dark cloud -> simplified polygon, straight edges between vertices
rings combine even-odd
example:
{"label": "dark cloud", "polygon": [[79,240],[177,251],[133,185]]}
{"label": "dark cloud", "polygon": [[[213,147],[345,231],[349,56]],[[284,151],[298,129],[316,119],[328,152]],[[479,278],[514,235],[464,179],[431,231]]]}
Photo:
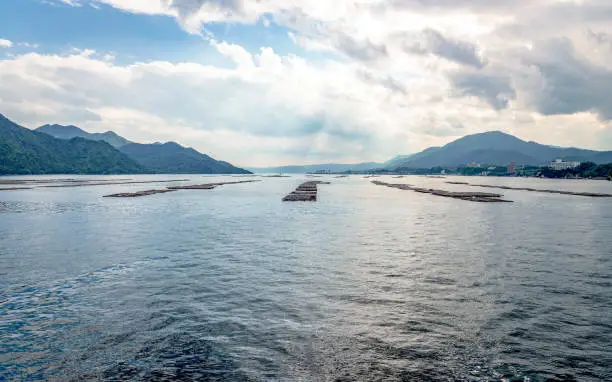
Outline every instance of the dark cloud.
{"label": "dark cloud", "polygon": [[386,46],[383,44],[376,44],[367,39],[362,40],[358,40],[352,37],[342,33],[336,33],[333,39],[335,47],[341,52],[354,59],[361,61],[373,61],[378,59],[388,57],[388,52]]}
{"label": "dark cloud", "polygon": [[171,9],[175,9],[178,13],[180,18],[186,18],[198,12],[204,5],[211,5],[226,13],[227,15],[244,14],[244,0],[168,0],[168,5]]}
{"label": "dark cloud", "polygon": [[544,3],[544,0],[515,0],[511,1],[503,0],[389,0],[381,5],[387,9],[404,9],[424,11],[429,10],[436,12],[443,10],[455,11],[458,10],[466,10],[485,13],[492,12],[504,12],[514,10],[520,7],[533,6]]}
{"label": "dark cloud", "polygon": [[479,69],[485,66],[484,62],[478,55],[477,48],[473,43],[445,37],[438,31],[431,29],[425,29],[422,34],[422,41],[417,43],[404,43],[404,50],[409,53],[422,55],[431,54],[461,64],[474,67]]}
{"label": "dark cloud", "polygon": [[393,92],[404,94],[407,94],[407,91],[404,85],[389,75],[385,76],[380,76],[366,70],[362,70],[357,72],[357,76],[362,80],[367,83],[376,85],[384,87]]}
{"label": "dark cloud", "polygon": [[[499,110],[507,107],[509,100],[518,98],[521,104],[544,115],[567,115],[582,112],[594,112],[603,120],[612,120],[612,97],[610,97],[612,86],[612,69],[594,64],[574,50],[572,42],[566,38],[555,38],[534,43],[533,47],[505,52],[507,59],[505,65],[489,68],[486,72],[462,71],[451,73],[449,79],[452,87],[462,95],[475,96],[485,100],[494,109]],[[591,36],[598,39],[602,44],[607,42],[607,35]]]}
{"label": "dark cloud", "polygon": [[588,30],[587,31],[587,37],[598,44],[604,46],[609,49],[612,50],[612,35],[605,32],[597,32],[590,29]]}
{"label": "dark cloud", "polygon": [[588,62],[585,57],[578,56],[569,40],[565,39],[552,39],[534,46],[522,59],[525,66],[537,71],[538,86],[526,86],[524,90],[531,106],[544,115],[569,114],[591,111],[595,112],[603,119],[607,120],[612,119],[612,97],[610,97],[612,86],[612,70]]}
{"label": "dark cloud", "polygon": [[514,16],[505,23],[498,26],[494,33],[498,37],[503,40],[525,39],[531,41],[563,36],[575,36],[575,33],[596,29],[608,29],[612,22],[612,2],[608,0],[590,0],[586,1],[561,1],[523,5],[508,13]]}
{"label": "dark cloud", "polygon": [[458,136],[463,135],[465,127],[457,118],[452,117],[442,118],[434,113],[430,113],[424,117],[421,125],[413,130],[430,136],[441,137]]}
{"label": "dark cloud", "polygon": [[467,71],[462,71],[451,74],[450,80],[453,87],[463,95],[474,96],[483,99],[492,107],[498,111],[507,107],[510,100],[515,98],[516,93],[510,82],[510,79],[507,77],[477,72]]}

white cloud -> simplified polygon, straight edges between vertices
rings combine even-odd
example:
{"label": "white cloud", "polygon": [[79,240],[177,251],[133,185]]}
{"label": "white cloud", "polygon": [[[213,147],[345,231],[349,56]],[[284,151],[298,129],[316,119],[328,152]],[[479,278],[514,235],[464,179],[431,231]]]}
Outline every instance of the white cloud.
{"label": "white cloud", "polygon": [[[377,0],[341,0],[330,2],[315,0],[83,0],[79,4],[105,4],[128,12],[173,16],[188,32],[202,34],[218,52],[235,64],[231,69],[191,62],[175,63],[161,61],[120,65],[109,55],[84,49],[68,56],[27,54],[0,61],[0,109],[31,124],[56,121],[76,124],[98,131],[112,129],[132,140],[175,140],[239,164],[250,165],[328,161],[384,160],[399,153],[414,152],[431,145],[439,145],[466,134],[491,130],[501,130],[544,143],[606,149],[612,145],[612,105],[608,96],[612,81],[612,3],[604,0],[563,1],[549,0],[519,0],[514,2],[482,0],[389,1]],[[263,19],[288,27],[291,40],[309,51],[324,52],[326,59],[307,59],[293,55],[280,56],[270,46],[251,53],[240,45],[227,43],[201,29],[209,22],[254,23]]]}
{"label": "white cloud", "polygon": [[26,42],[22,42],[18,43],[19,46],[31,49],[35,49],[39,48],[39,44]]}
{"label": "white cloud", "polygon": [[245,68],[253,68],[254,65],[251,54],[239,45],[229,44],[225,42],[218,42],[212,39],[211,41],[212,46],[216,48],[218,52],[225,56],[229,58],[240,67]]}
{"label": "white cloud", "polygon": [[[244,165],[264,165],[327,161],[384,160],[398,153],[415,151],[431,145],[443,143],[456,136],[493,129],[515,132],[516,111],[508,109],[495,111],[477,102],[446,97],[447,89],[443,78],[425,80],[421,79],[379,77],[377,72],[365,72],[361,65],[335,61],[313,62],[294,56],[279,56],[270,47],[253,56],[239,46],[212,41],[219,51],[234,59],[235,68],[223,68],[193,63],[150,62],[121,66],[87,50],[64,56],[31,53],[0,61],[0,110],[29,126],[52,122],[76,124],[92,131],[114,130],[125,137],[138,141],[174,140],[220,158]],[[598,146],[595,137],[606,125],[587,113],[580,117],[556,117],[556,125],[568,121],[580,121],[584,133],[580,141],[592,147]],[[546,122],[532,120],[521,125],[521,136],[532,139],[543,127],[554,128]],[[571,130],[566,130],[555,143],[571,143]],[[407,85],[401,90],[395,82]]]}
{"label": "white cloud", "polygon": [[[89,50],[67,56],[28,54],[0,62],[0,109],[31,126],[49,122],[73,123],[99,131],[113,129],[131,139],[148,141],[176,139],[182,143],[239,163],[249,163],[250,153],[241,149],[231,153],[237,142],[247,142],[256,155],[267,160],[264,164],[273,164],[280,160],[287,163],[320,159],[358,160],[373,153],[380,158],[392,156],[398,148],[397,139],[411,136],[403,120],[414,120],[417,114],[393,99],[395,92],[376,82],[362,81],[358,66],[349,66],[331,61],[315,64],[294,56],[279,56],[269,47],[247,60],[248,53],[235,46],[214,42],[220,49],[236,59],[237,65],[232,70],[191,63],[152,62],[121,66],[95,57]],[[231,142],[211,138],[214,134],[240,136]],[[28,107],[32,104],[39,105],[35,110]],[[194,140],[203,135],[208,139]],[[8,89],[20,89],[18,93]]]}
{"label": "white cloud", "polygon": [[[137,13],[153,15],[164,15],[175,16],[177,12],[172,12],[168,5],[169,1],[163,0],[94,0],[90,2],[94,4],[98,3],[107,4],[116,8],[127,11]],[[75,0],[68,0],[73,1]]]}
{"label": "white cloud", "polygon": [[9,40],[5,39],[0,39],[0,48],[9,48],[13,46],[13,42]]}

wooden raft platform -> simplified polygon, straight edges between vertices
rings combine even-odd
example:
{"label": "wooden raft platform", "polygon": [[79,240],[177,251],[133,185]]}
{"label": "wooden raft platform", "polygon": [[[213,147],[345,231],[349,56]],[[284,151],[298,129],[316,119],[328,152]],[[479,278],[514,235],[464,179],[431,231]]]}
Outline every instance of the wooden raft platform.
{"label": "wooden raft platform", "polygon": [[103,197],[140,197],[169,192],[181,190],[208,190],[216,188],[218,186],[233,184],[249,183],[254,182],[258,182],[261,180],[248,180],[244,181],[224,182],[216,183],[200,184],[196,185],[178,186],[171,186],[164,189],[150,190],[142,191],[131,193],[120,193],[116,194],[106,195]]}
{"label": "wooden raft platform", "polygon": [[466,182],[454,181],[446,181],[448,182],[444,182],[448,184],[459,185],[468,185],[470,184]]}
{"label": "wooden raft platform", "polygon": [[317,181],[310,181],[303,183],[299,186],[292,192],[283,198],[282,201],[317,201],[317,184],[329,184],[329,182]]}
{"label": "wooden raft platform", "polygon": [[436,189],[416,187],[406,184],[394,184],[378,181],[372,181],[373,184],[383,186],[404,190],[408,190],[421,193],[425,193],[437,196],[446,197],[463,200],[478,202],[510,202],[512,201],[501,199],[502,195],[493,193],[473,192],[454,192]]}
{"label": "wooden raft platform", "polygon": [[32,189],[32,187],[10,187],[8,188],[0,188],[0,191],[12,191],[21,190]]}
{"label": "wooden raft platform", "polygon": [[157,194],[171,192],[175,191],[176,190],[164,189],[160,189],[156,190],[149,190],[141,191],[130,193],[120,193],[108,195],[102,196],[104,197],[123,198],[128,198],[139,197]]}
{"label": "wooden raft platform", "polygon": [[189,181],[189,179],[179,179],[175,180],[170,180],[148,181],[130,181],[120,182],[108,181],[92,183],[93,182],[79,183],[70,184],[54,185],[49,185],[39,186],[42,188],[62,188],[75,187],[98,186],[132,184],[138,184],[161,183],[165,183],[182,182]]}
{"label": "wooden raft platform", "polygon": [[608,197],[612,197],[612,194],[604,193],[579,192],[569,191],[556,190],[544,189],[537,189],[525,187],[514,187],[497,185],[475,184],[468,184],[469,186],[476,187],[490,188],[510,190],[515,190],[533,192],[546,193],[567,195],[604,198]]}
{"label": "wooden raft platform", "polygon": [[260,180],[247,180],[243,181],[224,182],[216,183],[211,183],[195,185],[179,186],[173,186],[167,188],[173,190],[192,190],[213,189],[218,186],[234,184],[250,183],[255,182],[260,182]]}

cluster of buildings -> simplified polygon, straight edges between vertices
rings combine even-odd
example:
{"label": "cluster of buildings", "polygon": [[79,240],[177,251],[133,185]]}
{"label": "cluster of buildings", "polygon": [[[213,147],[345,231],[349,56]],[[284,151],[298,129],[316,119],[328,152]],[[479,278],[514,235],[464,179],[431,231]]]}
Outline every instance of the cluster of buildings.
{"label": "cluster of buildings", "polygon": [[555,159],[548,167],[550,168],[557,171],[571,169],[576,168],[580,166],[581,162],[569,161],[565,161],[561,159]]}
{"label": "cluster of buildings", "polygon": [[[544,167],[546,167],[558,171],[572,169],[576,168],[580,166],[581,162],[573,161],[566,161],[562,159],[556,159]],[[473,162],[469,164],[468,163],[467,167],[472,168],[482,168],[485,175],[489,172],[495,169],[495,167],[488,167],[479,163]],[[522,166],[516,166],[515,162],[511,162],[507,167],[507,174],[516,174],[518,170],[522,169]]]}

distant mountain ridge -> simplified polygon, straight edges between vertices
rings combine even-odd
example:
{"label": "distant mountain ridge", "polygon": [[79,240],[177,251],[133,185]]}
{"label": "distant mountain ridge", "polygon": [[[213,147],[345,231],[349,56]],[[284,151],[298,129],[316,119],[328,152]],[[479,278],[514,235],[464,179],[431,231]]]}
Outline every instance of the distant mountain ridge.
{"label": "distant mountain ridge", "polygon": [[293,174],[312,173],[320,171],[328,171],[334,173],[352,171],[366,171],[377,168],[382,168],[386,167],[384,163],[370,162],[362,162],[364,163],[350,164],[336,164],[332,163],[326,164],[302,165],[279,166],[275,167],[249,167],[247,169],[255,173],[289,173]]}
{"label": "distant mountain ridge", "polygon": [[[148,144],[134,143],[110,131],[103,133],[89,133],[73,125],[44,125],[33,131],[17,125],[0,114],[0,174],[75,173],[164,173],[249,174],[250,171],[236,167],[227,162],[217,160],[192,148],[184,147],[174,142]],[[353,164],[323,164],[250,168],[255,173],[302,173],[323,171],[338,172],[363,172],[379,169],[420,169],[436,167],[458,167],[474,163],[497,165],[506,165],[512,162],[518,165],[544,165],[557,158],[583,162],[590,161],[599,164],[612,163],[612,151],[599,151],[576,148],[567,148],[527,141],[499,131],[492,131],[463,137],[440,147],[430,147],[418,153],[407,155],[399,155],[384,163],[368,162]]]}
{"label": "distant mountain ridge", "polygon": [[118,148],[131,142],[112,131],[108,131],[104,133],[89,133],[73,125],[64,125],[52,124],[54,125],[47,124],[36,129],[36,131],[48,134],[60,139],[71,139],[76,137],[80,137],[85,139],[99,141],[105,141],[113,146],[113,147]]}
{"label": "distant mountain ridge", "polygon": [[319,171],[329,171],[333,173],[348,172],[352,171],[357,172],[363,172],[371,170],[387,168],[392,167],[396,164],[401,163],[411,157],[411,153],[406,155],[398,155],[388,161],[383,163],[377,162],[364,162],[353,164],[346,164],[330,163],[324,164],[302,165],[277,166],[273,167],[250,167],[249,170],[255,173],[313,173]]}
{"label": "distant mountain ridge", "polygon": [[67,140],[59,139],[44,133],[28,129],[17,124],[0,114],[0,174],[117,174],[140,173],[146,172],[144,168],[126,155],[120,152],[106,142],[90,140],[79,137]]}
{"label": "distant mountain ridge", "polygon": [[599,151],[576,148],[566,148],[557,146],[540,144],[532,141],[527,142],[511,135],[498,131],[492,131],[483,133],[468,135],[440,147],[430,147],[420,152],[407,155],[399,155],[384,163],[370,162],[355,164],[322,164],[257,168],[250,168],[253,172],[288,173],[301,173],[321,171],[340,172],[354,171],[359,172],[366,172],[370,170],[385,169],[392,171],[399,169],[427,169],[435,167],[457,167],[464,166],[474,163],[505,166],[513,162],[517,165],[545,165],[558,158],[570,161],[591,162],[598,164],[612,163],[612,151]]}
{"label": "distant mountain ridge", "polygon": [[159,173],[226,174],[249,174],[249,171],[234,166],[227,162],[216,160],[205,154],[200,153],[194,149],[184,147],[174,142],[148,144],[134,143],[110,131],[103,133],[89,133],[73,125],[66,126],[54,124],[41,126],[36,131],[54,136],[60,139],[72,139],[76,137],[94,141],[104,141],[110,144],[134,160],[149,172]]}
{"label": "distant mountain ridge", "polygon": [[475,162],[483,164],[500,165],[506,165],[512,162],[518,165],[544,165],[558,158],[583,162],[590,161],[600,164],[612,162],[612,151],[598,151],[575,148],[564,148],[540,144],[532,141],[528,142],[508,134],[498,131],[481,133],[465,136],[441,147],[431,147],[413,155],[404,161],[397,163],[387,168],[393,170],[399,168],[457,167]]}
{"label": "distant mountain ridge", "polygon": [[150,144],[130,143],[120,147],[119,150],[135,160],[146,168],[159,173],[175,173],[228,174],[250,174],[251,172],[234,166],[227,162],[216,160],[205,154],[199,152],[192,148],[186,148],[174,142],[158,143]]}
{"label": "distant mountain ridge", "polygon": [[405,155],[398,155],[384,163],[384,167],[389,168],[389,167],[393,167],[407,160],[414,155],[412,154],[407,154]]}

